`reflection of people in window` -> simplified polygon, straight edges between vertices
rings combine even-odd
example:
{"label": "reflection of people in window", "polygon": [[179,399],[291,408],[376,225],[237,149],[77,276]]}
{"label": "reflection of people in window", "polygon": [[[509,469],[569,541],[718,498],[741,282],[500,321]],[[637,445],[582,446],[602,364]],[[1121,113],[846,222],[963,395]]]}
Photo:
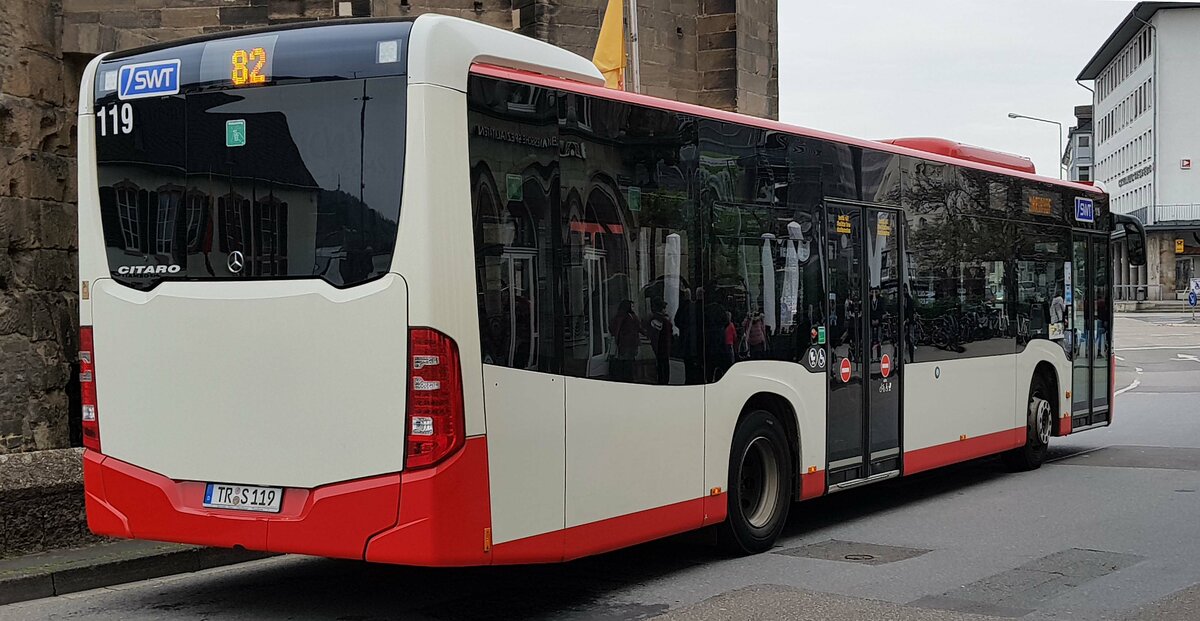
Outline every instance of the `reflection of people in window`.
{"label": "reflection of people in window", "polygon": [[674,329],[674,325],[667,313],[667,305],[664,300],[657,298],[652,301],[652,314],[647,323],[646,332],[655,355],[656,362],[657,384],[665,385],[670,383],[670,364],[671,346]]}
{"label": "reflection of people in window", "polygon": [[753,359],[762,359],[766,357],[768,347],[767,332],[763,315],[760,311],[756,311],[746,317],[743,327],[746,336],[750,357]]}
{"label": "reflection of people in window", "polygon": [[723,372],[733,365],[735,361],[735,345],[737,337],[737,332],[736,327],[732,319],[732,313],[728,311],[724,312],[723,345],[721,350],[719,363],[721,366],[718,370],[718,379]]}
{"label": "reflection of people in window", "polygon": [[609,331],[615,340],[616,350],[616,356],[610,363],[610,374],[613,379],[628,381],[633,380],[633,365],[640,341],[640,321],[633,309],[633,304],[631,300],[624,300],[619,304],[617,312],[610,322]]}

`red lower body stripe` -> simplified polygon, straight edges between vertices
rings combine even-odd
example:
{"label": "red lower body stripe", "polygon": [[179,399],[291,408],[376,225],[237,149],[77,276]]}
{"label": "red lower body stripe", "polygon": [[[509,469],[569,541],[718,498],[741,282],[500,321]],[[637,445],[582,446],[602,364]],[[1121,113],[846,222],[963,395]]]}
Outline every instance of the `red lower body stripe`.
{"label": "red lower body stripe", "polygon": [[[722,522],[727,514],[728,493],[716,494],[493,545],[490,539],[490,497],[486,438],[470,438],[460,453],[433,469],[367,478],[308,490],[287,489],[280,514],[254,514],[202,508],[204,482],[176,481],[92,451],[84,451],[84,475],[88,524],[93,531],[101,535],[344,558],[413,565],[446,566],[555,562],[605,552]],[[903,473],[910,474],[1019,447],[1026,441],[1024,427],[905,452]],[[800,498],[809,499],[826,493],[826,471],[816,471],[800,475]],[[1060,420],[1060,430],[1070,431],[1070,418]]]}
{"label": "red lower body stripe", "polygon": [[941,444],[904,453],[903,473],[907,475],[1002,452],[1025,445],[1027,429],[1023,427]]}
{"label": "red lower body stripe", "polygon": [[727,494],[720,494],[646,510],[499,544],[493,549],[493,562],[499,564],[549,562],[568,560],[609,551],[700,528],[704,525],[723,521],[726,514]]}

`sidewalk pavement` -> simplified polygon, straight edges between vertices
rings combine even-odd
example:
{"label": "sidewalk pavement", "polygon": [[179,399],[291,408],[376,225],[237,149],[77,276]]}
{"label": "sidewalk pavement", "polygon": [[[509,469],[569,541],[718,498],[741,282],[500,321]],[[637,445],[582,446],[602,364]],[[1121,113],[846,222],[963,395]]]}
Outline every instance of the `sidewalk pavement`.
{"label": "sidewalk pavement", "polygon": [[265,558],[273,555],[257,552],[130,540],[120,540],[100,543],[85,547],[0,559],[0,605],[189,572]]}

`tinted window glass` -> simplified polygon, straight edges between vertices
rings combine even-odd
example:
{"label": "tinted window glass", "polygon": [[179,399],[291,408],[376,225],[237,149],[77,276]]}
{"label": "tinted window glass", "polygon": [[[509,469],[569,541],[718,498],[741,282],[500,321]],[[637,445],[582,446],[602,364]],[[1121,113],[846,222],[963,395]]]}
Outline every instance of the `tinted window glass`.
{"label": "tinted window glass", "polygon": [[901,157],[896,155],[884,152],[871,150],[862,150],[861,173],[862,184],[861,200],[874,203],[896,205],[901,203]]}
{"label": "tinted window glass", "polygon": [[824,323],[825,300],[821,248],[821,215],[819,169],[809,166],[808,148],[796,146],[789,135],[712,121],[700,121],[700,202],[709,218],[707,279],[697,298],[703,302],[705,311],[706,374],[710,381],[718,378],[737,361],[756,359],[798,360],[811,343],[811,328]]}
{"label": "tinted window glass", "polygon": [[909,227],[907,296],[914,311],[910,320],[910,359],[918,362],[972,356],[1012,353],[1015,347],[1014,334],[1013,276],[1009,264],[1014,254],[1015,233],[1013,225],[1003,220],[968,215],[982,205],[992,205],[992,196],[1007,196],[1003,186],[982,185],[974,198],[965,194],[955,167],[918,161],[910,169],[912,173],[905,187]]}
{"label": "tinted window glass", "polygon": [[564,278],[565,371],[568,375],[639,383],[678,384],[701,382],[700,309],[694,299],[700,255],[697,231],[699,222],[690,184],[696,164],[694,122],[686,116],[567,93],[561,105],[560,164],[562,172],[561,224],[566,243],[560,275]]}
{"label": "tinted window glass", "polygon": [[559,368],[557,335],[560,331],[554,298],[555,257],[560,245],[557,217],[559,186],[557,139],[557,91],[473,77],[469,89],[469,139],[479,315],[483,362],[509,367],[557,372]]}
{"label": "tinted window glass", "polygon": [[149,288],[162,279],[320,277],[337,286],[357,284],[380,276],[388,270],[396,237],[403,166],[405,78],[382,78],[274,86],[234,91],[219,91],[135,101],[133,131],[114,135],[109,127],[97,140],[102,224],[114,279],[134,287]]}
{"label": "tinted window glass", "polygon": [[1019,345],[1037,338],[1054,340],[1065,345],[1065,331],[1069,318],[1065,290],[1065,272],[1071,260],[1069,230],[1020,225],[1018,229],[1020,234],[1015,265],[1017,297],[1017,336]]}

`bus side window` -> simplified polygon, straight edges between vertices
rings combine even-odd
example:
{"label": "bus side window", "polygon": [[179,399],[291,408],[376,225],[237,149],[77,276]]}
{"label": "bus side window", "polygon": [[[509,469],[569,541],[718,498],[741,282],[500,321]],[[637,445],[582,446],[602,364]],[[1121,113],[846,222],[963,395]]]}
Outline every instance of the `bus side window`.
{"label": "bus side window", "polygon": [[695,165],[694,121],[682,115],[569,93],[564,101],[559,143],[562,177],[560,218],[566,238],[565,266],[557,272],[566,279],[565,313],[567,322],[564,369],[571,376],[646,384],[694,384],[703,380],[698,367],[703,347],[694,330],[700,313],[693,298],[700,257],[697,232],[699,225],[691,187]]}

